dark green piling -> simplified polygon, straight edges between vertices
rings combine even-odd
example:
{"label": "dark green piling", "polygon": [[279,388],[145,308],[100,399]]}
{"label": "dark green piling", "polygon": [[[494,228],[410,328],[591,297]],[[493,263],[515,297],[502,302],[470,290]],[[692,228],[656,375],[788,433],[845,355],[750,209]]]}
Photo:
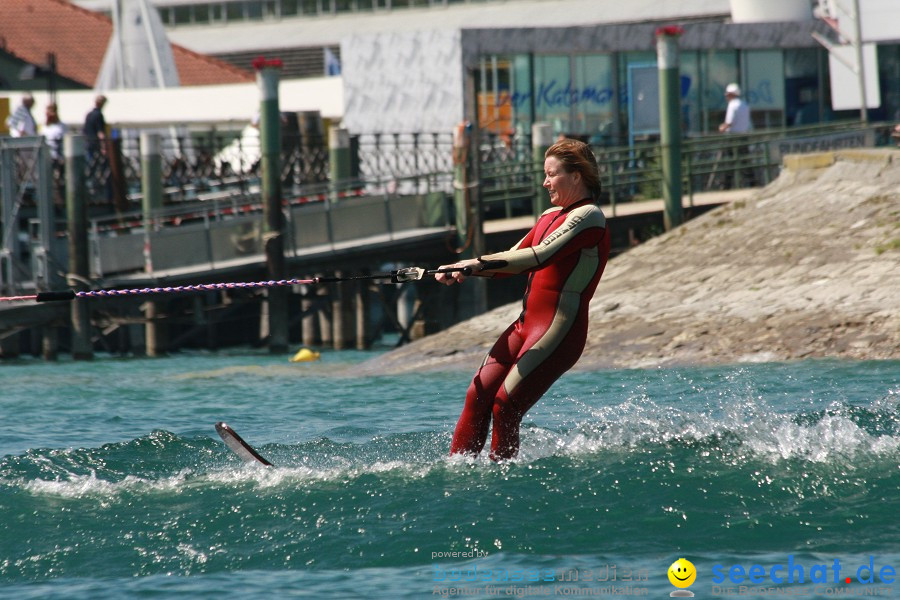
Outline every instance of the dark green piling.
{"label": "dark green piling", "polygon": [[[66,163],[66,198],[69,263],[69,272],[67,276],[67,286],[76,291],[87,291],[90,276],[88,246],[88,228],[85,177],[85,144],[83,135],[67,134],[64,139],[64,155]],[[89,360],[93,358],[91,339],[90,311],[87,298],[74,298],[71,303],[70,315],[72,336],[71,349],[73,360]]]}
{"label": "dark green piling", "polygon": [[[284,239],[285,221],[282,209],[282,197],[280,163],[281,137],[281,125],[279,105],[279,67],[264,65],[257,72],[257,81],[261,95],[259,127],[260,131],[262,194],[264,218],[264,233],[263,237],[267,276],[274,280],[285,279],[285,243]],[[263,312],[268,322],[268,345],[271,353],[283,353],[288,351],[288,314],[287,287],[275,287],[266,289],[267,310]]]}
{"label": "dark green piling", "polygon": [[682,133],[681,128],[680,99],[680,64],[678,40],[682,32],[680,27],[662,27],[657,32],[657,48],[659,83],[662,184],[664,207],[664,225],[667,231],[683,223],[682,193],[681,150]]}
{"label": "dark green piling", "polygon": [[[145,269],[152,274],[152,263],[150,239],[154,226],[154,218],[162,206],[162,169],[161,144],[159,134],[143,132],[140,137],[140,143],[142,174],[141,180],[142,190],[142,211],[145,234]],[[166,351],[166,326],[160,316],[163,312],[162,301],[151,297],[143,305],[146,320],[145,325],[145,351],[147,356],[154,357],[164,355]]]}
{"label": "dark green piling", "polygon": [[551,206],[548,194],[543,187],[544,177],[544,165],[545,153],[553,143],[553,135],[552,126],[548,123],[539,122],[532,125],[532,158],[535,171],[535,187],[533,209],[536,218]]}

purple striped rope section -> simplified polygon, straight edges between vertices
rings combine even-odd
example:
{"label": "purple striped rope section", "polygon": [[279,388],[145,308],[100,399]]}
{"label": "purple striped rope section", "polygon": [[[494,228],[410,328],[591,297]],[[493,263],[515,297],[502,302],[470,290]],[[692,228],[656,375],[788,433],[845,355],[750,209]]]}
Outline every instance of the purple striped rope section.
{"label": "purple striped rope section", "polygon": [[124,289],[110,289],[81,291],[67,290],[44,292],[32,295],[27,295],[0,297],[0,302],[11,302],[34,301],[40,302],[57,301],[67,301],[76,298],[91,298],[129,296],[146,294],[187,292],[217,290],[246,289],[285,286],[300,284],[313,284],[320,283],[319,277],[315,279],[289,279],[252,282],[241,282],[185,285],[177,286],[155,287]]}
{"label": "purple striped rope section", "polygon": [[109,297],[146,294],[187,292],[229,289],[248,289],[285,286],[300,284],[313,284],[318,282],[314,279],[284,279],[253,282],[241,282],[185,285],[179,286],[144,288],[99,290],[79,291],[75,292],[75,297]]}
{"label": "purple striped rope section", "polygon": [[[236,282],[124,289],[112,289],[77,291],[65,290],[43,292],[33,295],[0,297],[0,302],[11,302],[35,300],[38,302],[69,301],[75,298],[91,298],[129,296],[147,294],[188,292],[218,290],[247,289],[286,286],[301,284],[314,284],[377,279],[389,279],[394,283],[422,280],[423,275],[461,271],[472,273],[470,268],[449,267],[435,270],[428,270],[415,267],[409,267],[386,273],[379,273],[342,277],[318,277],[311,279],[288,279],[251,282]],[[492,261],[486,261],[486,268],[494,268]]]}

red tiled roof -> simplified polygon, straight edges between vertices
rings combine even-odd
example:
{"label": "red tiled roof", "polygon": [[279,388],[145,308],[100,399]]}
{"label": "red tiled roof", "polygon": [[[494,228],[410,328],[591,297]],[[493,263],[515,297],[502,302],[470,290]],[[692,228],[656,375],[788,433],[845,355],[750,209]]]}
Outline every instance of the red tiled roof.
{"label": "red tiled roof", "polygon": [[[48,53],[55,52],[58,74],[91,88],[95,83],[113,29],[111,20],[104,15],[86,10],[65,0],[0,0],[0,49],[31,64],[46,64]],[[172,43],[173,53],[182,86],[249,82],[254,79],[253,74],[217,59],[196,53]]]}

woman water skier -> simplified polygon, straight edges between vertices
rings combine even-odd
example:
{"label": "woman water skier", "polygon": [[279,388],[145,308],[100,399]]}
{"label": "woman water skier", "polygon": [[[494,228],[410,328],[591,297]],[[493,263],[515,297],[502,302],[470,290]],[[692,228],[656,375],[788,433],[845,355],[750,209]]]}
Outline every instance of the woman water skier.
{"label": "woman water skier", "polygon": [[[522,418],[560,376],[577,362],[584,348],[588,325],[588,308],[609,256],[610,238],[604,215],[599,207],[600,183],[597,162],[588,145],[576,140],[564,139],[551,146],[545,153],[543,186],[548,190],[553,207],[544,212],[529,233],[510,250],[463,261],[441,267],[470,268],[473,275],[495,277],[524,273],[529,274],[521,315],[503,333],[486,356],[467,391],[464,407],[453,436],[451,453],[478,454],[484,446],[492,419],[491,459],[497,460],[515,457],[519,447],[519,429]],[[437,281],[450,285],[464,281],[465,274],[458,272],[436,274]]]}

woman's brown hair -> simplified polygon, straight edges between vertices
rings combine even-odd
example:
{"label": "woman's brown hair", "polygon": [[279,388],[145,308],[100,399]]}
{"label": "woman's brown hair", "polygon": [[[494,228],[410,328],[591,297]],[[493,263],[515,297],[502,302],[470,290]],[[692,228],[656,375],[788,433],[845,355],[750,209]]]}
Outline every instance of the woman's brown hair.
{"label": "woman's brown hair", "polygon": [[600,201],[601,186],[598,163],[589,145],[578,140],[565,138],[552,145],[545,153],[545,158],[553,156],[560,162],[562,167],[567,173],[579,172],[584,179],[585,185],[591,193],[594,202]]}

